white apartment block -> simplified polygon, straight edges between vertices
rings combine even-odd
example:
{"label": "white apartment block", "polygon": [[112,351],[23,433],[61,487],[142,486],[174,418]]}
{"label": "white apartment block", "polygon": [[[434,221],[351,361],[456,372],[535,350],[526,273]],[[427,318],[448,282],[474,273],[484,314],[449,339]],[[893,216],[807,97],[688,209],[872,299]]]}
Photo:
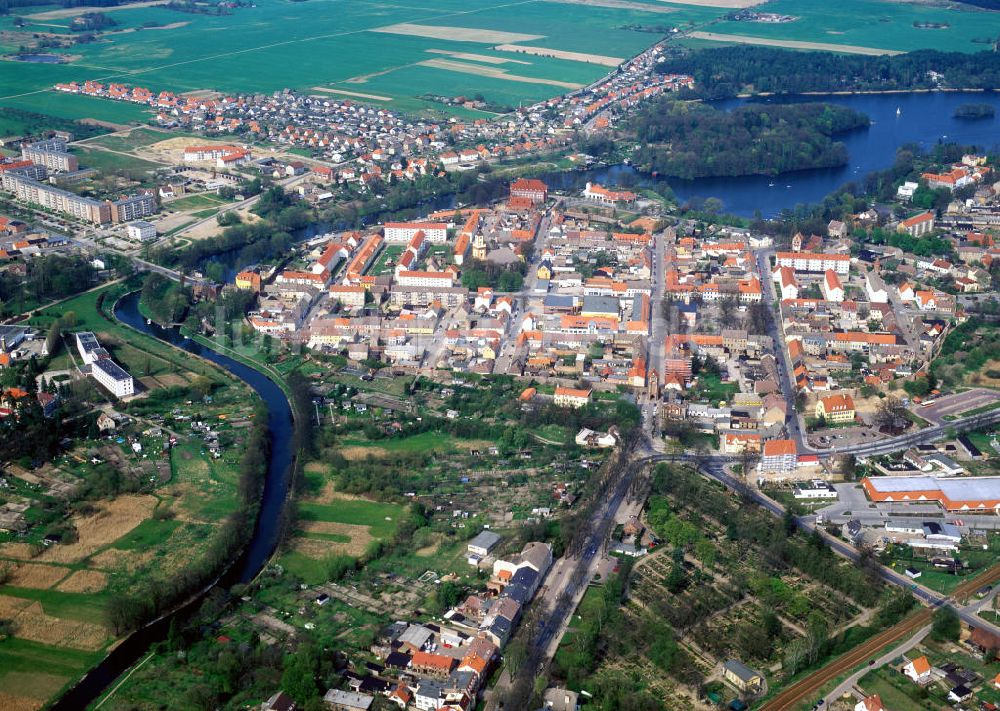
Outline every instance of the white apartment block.
{"label": "white apartment block", "polygon": [[390,243],[399,243],[408,242],[419,232],[423,232],[426,240],[432,243],[444,243],[447,238],[447,224],[441,223],[393,223],[385,223],[384,230],[384,239]]}
{"label": "white apartment block", "polygon": [[780,252],[776,254],[777,266],[782,267],[790,267],[796,271],[822,273],[831,270],[840,275],[848,275],[850,266],[850,256],[845,254],[817,254],[801,252]]}
{"label": "white apartment block", "polygon": [[404,286],[427,287],[453,287],[455,278],[453,272],[401,271],[397,277],[397,284]]}
{"label": "white apartment block", "polygon": [[126,232],[129,238],[138,241],[147,241],[155,239],[157,235],[156,227],[151,223],[141,220],[137,220],[126,226]]}
{"label": "white apartment block", "polygon": [[134,394],[134,380],[129,374],[109,357],[98,359],[91,364],[92,374],[97,381],[114,395],[119,398]]}

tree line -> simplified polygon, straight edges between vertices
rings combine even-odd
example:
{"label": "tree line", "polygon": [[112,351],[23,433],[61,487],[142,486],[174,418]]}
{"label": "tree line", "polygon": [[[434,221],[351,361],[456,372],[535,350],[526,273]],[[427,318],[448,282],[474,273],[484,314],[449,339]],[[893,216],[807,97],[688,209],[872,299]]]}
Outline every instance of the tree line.
{"label": "tree line", "polygon": [[254,415],[254,424],[246,441],[238,472],[238,507],[224,520],[202,555],[184,567],[167,575],[153,575],[130,591],[116,591],[110,598],[107,608],[108,624],[117,636],[135,629],[182,602],[189,596],[207,585],[233,560],[252,534],[257,518],[261,495],[270,457],[270,434],[268,429],[266,409],[261,403]]}
{"label": "tree line", "polygon": [[731,46],[691,51],[677,48],[655,67],[661,73],[682,73],[695,77],[695,89],[682,91],[681,98],[723,99],[746,93],[799,94],[809,92],[872,91],[935,89],[938,85],[932,73],[943,75],[945,84],[952,88],[991,90],[1000,85],[1000,54],[989,50],[970,54],[922,50],[894,56],[868,56],[816,51],[790,52],[786,50],[755,46]]}

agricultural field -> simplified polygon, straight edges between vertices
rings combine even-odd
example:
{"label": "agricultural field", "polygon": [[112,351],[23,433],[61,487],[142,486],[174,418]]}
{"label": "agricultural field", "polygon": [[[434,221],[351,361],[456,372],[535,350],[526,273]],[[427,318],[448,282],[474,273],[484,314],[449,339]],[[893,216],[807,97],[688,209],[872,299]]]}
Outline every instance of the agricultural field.
{"label": "agricultural field", "polygon": [[692,46],[715,46],[726,41],[802,49],[815,49],[865,54],[879,54],[905,52],[927,48],[949,51],[969,52],[988,51],[1000,32],[996,13],[967,6],[943,6],[927,3],[894,2],[887,0],[844,0],[835,4],[818,0],[774,0],[766,5],[766,12],[794,17],[793,21],[773,23],[719,20],[693,34]]}
{"label": "agricultural field", "polygon": [[[123,287],[119,284],[76,297],[33,317],[32,324],[45,328],[57,316],[72,310],[77,316],[77,330],[93,330],[112,353],[148,390],[146,397],[104,408],[117,420],[113,430],[93,431],[74,440],[72,447],[39,467],[24,461],[8,463],[0,472],[3,502],[23,509],[24,531],[0,534],[0,616],[5,632],[0,638],[0,707],[14,709],[38,708],[75,680],[106,653],[119,634],[109,610],[114,599],[132,594],[155,579],[192,566],[211,545],[228,515],[237,509],[241,447],[252,431],[253,401],[242,386],[207,363],[187,357],[155,340],[133,332],[103,316]],[[205,424],[197,426],[178,409],[198,396],[196,388],[211,389],[213,395],[197,409]],[[104,399],[88,380],[78,380],[72,387],[99,404]],[[72,368],[74,343],[68,334],[59,361],[60,367]]]}
{"label": "agricultural field", "polygon": [[[725,0],[697,4],[652,2],[647,0],[566,3],[538,0],[498,6],[482,1],[400,5],[370,0],[348,4],[335,0],[315,0],[305,5],[276,0],[263,0],[254,7],[239,8],[224,17],[182,13],[155,6],[114,8],[113,19],[119,24],[97,42],[55,51],[69,60],[61,65],[20,62],[17,71],[0,71],[0,106],[15,106],[45,113],[125,123],[146,117],[149,112],[140,107],[50,92],[53,83],[87,79],[114,80],[181,92],[211,89],[227,92],[268,92],[287,87],[303,90],[327,90],[377,97],[388,105],[409,110],[437,106],[416,98],[426,94],[453,96],[483,94],[490,102],[510,105],[547,98],[598,79],[608,71],[608,58],[623,59],[638,53],[663,36],[641,28],[688,27],[719,17],[732,5]],[[40,7],[36,13],[25,13],[25,32],[63,32],[73,18]],[[0,30],[16,34],[11,17],[0,18]]]}

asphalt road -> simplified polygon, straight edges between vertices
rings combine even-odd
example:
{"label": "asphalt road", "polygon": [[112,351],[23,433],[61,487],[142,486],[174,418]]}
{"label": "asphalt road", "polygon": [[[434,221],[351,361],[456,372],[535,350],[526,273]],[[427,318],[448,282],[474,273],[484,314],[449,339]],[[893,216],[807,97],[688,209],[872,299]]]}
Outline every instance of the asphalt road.
{"label": "asphalt road", "polygon": [[767,324],[768,334],[773,341],[779,378],[779,382],[786,405],[786,429],[790,438],[796,441],[799,451],[803,452],[811,449],[805,439],[795,407],[795,397],[796,391],[787,349],[784,345],[784,334],[779,322],[780,315],[776,315],[772,304],[778,299],[770,269],[770,257],[774,252],[773,248],[756,251],[757,266],[762,286],[764,302],[767,306]]}

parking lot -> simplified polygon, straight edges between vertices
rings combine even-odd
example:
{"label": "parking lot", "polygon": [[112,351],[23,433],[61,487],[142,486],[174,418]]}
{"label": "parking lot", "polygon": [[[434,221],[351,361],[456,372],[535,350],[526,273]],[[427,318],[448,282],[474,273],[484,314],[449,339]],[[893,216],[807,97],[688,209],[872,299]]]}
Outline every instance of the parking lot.
{"label": "parking lot", "polygon": [[995,403],[1000,403],[1000,393],[995,391],[982,388],[976,388],[964,392],[937,398],[931,405],[918,405],[911,409],[922,418],[936,424],[941,424],[948,421],[947,418],[953,418],[973,410]]}

